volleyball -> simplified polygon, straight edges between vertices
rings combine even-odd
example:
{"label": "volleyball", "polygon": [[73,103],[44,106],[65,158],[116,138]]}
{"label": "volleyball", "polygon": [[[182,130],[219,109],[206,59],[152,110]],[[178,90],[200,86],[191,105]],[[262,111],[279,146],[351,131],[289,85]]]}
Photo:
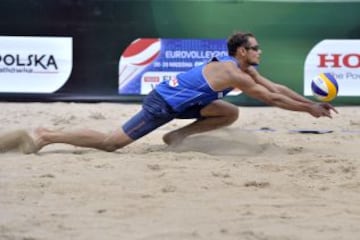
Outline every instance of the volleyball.
{"label": "volleyball", "polygon": [[328,102],[332,100],[337,96],[338,92],[338,84],[336,79],[332,74],[328,73],[320,73],[312,79],[311,86],[312,91],[315,98],[319,100],[324,102]]}

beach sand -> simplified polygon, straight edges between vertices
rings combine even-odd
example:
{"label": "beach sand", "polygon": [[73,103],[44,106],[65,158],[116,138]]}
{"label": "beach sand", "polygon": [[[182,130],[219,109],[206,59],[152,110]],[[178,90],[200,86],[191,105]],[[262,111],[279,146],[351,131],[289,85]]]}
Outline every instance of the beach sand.
{"label": "beach sand", "polygon": [[[0,240],[53,240],[64,239],[87,240],[167,240],[210,239],[281,240],[290,239],[319,240],[360,239],[360,107],[338,107],[339,114],[335,114],[333,119],[313,118],[308,114],[288,111],[272,107],[240,107],[240,119],[231,127],[191,137],[177,148],[169,148],[162,143],[162,134],[191,122],[187,120],[176,120],[162,127],[129,146],[112,153],[60,144],[49,145],[37,154],[21,154],[21,149],[0,154]],[[20,129],[32,132],[38,127],[67,130],[85,128],[108,132],[118,127],[141,107],[137,104],[103,103],[0,103],[0,131],[1,135]],[[334,132],[322,134],[299,133],[295,130],[330,130]]]}

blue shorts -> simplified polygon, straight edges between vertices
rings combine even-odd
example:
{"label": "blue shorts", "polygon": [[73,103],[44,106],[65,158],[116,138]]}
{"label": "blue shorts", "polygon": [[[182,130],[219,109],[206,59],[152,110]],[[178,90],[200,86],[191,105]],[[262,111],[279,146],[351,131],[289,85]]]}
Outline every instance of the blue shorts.
{"label": "blue shorts", "polygon": [[185,111],[179,112],[175,112],[171,107],[156,91],[157,90],[152,90],[144,99],[142,109],[122,126],[123,131],[132,139],[135,140],[149,133],[155,129],[176,118],[183,119],[202,119],[200,112],[204,105],[195,105],[186,109]]}

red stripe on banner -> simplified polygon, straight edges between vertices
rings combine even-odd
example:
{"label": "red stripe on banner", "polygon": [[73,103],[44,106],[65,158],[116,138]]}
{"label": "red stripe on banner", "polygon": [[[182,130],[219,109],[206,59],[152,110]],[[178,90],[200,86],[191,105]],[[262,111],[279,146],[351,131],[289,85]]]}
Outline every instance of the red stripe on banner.
{"label": "red stripe on banner", "polygon": [[153,56],[146,60],[142,62],[134,64],[134,65],[141,66],[146,65],[150,63],[159,55],[160,51],[156,52]]}
{"label": "red stripe on banner", "polygon": [[150,46],[154,43],[160,40],[158,39],[148,38],[144,38],[136,41],[126,48],[126,49],[122,55],[124,57],[130,57],[136,55],[140,53]]}

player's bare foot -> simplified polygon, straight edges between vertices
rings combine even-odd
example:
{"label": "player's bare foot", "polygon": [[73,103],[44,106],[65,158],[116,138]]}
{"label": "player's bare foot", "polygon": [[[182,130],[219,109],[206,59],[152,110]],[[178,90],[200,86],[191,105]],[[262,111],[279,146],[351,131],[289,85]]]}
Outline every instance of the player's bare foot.
{"label": "player's bare foot", "polygon": [[38,150],[42,149],[42,148],[50,143],[47,139],[46,137],[47,135],[52,133],[52,131],[45,128],[36,128],[34,132],[34,140],[36,147],[37,145]]}
{"label": "player's bare foot", "polygon": [[172,146],[176,146],[182,143],[185,138],[185,136],[176,131],[173,131],[168,133],[163,136],[163,140],[167,145]]}

